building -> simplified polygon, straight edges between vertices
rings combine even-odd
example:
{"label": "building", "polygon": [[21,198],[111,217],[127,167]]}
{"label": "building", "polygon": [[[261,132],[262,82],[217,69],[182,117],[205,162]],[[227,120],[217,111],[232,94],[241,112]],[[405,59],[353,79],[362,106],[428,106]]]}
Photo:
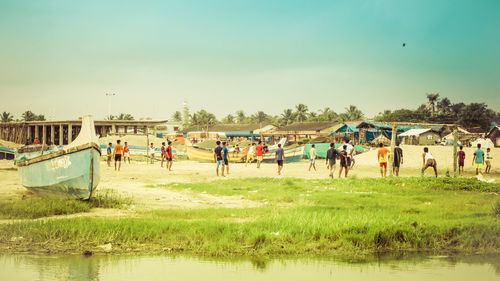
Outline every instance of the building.
{"label": "building", "polygon": [[344,122],[344,125],[343,125],[334,132],[331,136],[333,136],[336,143],[337,142],[344,142],[344,139],[347,138],[356,142],[359,140],[359,132],[358,125],[362,122]]}
{"label": "building", "polygon": [[295,123],[282,127],[275,129],[275,130],[263,133],[263,134],[267,136],[280,137],[286,137],[290,139],[295,140],[302,138],[309,138],[309,139],[322,136],[329,136],[334,133],[337,129],[343,125],[342,123],[334,122],[298,122],[300,123]]}
{"label": "building", "polygon": [[0,160],[6,159],[7,160],[13,160],[15,158],[15,154],[14,150],[8,148],[0,145]]}
{"label": "building", "polygon": [[206,126],[206,127],[197,125],[188,127],[182,130],[182,133],[191,141],[203,139],[249,139],[260,138],[261,135],[265,133],[270,132],[276,129],[276,127],[268,124],[264,125],[256,124],[215,124],[217,125]]}
{"label": "building", "polygon": [[488,138],[492,141],[495,147],[500,147],[500,126],[496,126],[490,130],[486,136]]}
{"label": "building", "polygon": [[433,145],[440,142],[441,138],[439,132],[432,129],[411,129],[407,131],[398,135],[402,139],[401,143],[409,145]]}

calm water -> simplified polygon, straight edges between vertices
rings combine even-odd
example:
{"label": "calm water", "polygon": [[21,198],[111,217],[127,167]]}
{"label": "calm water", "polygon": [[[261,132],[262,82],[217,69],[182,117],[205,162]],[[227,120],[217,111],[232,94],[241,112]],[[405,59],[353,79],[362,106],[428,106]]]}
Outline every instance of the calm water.
{"label": "calm water", "polygon": [[102,280],[201,280],[205,281],[226,280],[285,280],[289,281],[294,280],[395,280],[399,281],[416,280],[473,280],[477,281],[500,280],[500,256],[448,257],[426,257],[416,256],[397,259],[393,258],[374,258],[368,261],[344,261],[340,259],[330,260],[274,260],[265,262],[253,260],[227,260],[223,261],[203,260],[193,258],[157,256],[152,257],[110,256],[95,256],[88,258],[81,256],[44,256],[22,255],[0,255],[0,280]]}

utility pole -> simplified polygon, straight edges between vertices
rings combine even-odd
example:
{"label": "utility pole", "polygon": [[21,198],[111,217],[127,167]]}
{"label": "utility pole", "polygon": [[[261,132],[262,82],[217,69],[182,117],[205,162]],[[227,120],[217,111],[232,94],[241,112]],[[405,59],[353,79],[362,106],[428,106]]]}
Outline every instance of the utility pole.
{"label": "utility pole", "polygon": [[456,127],[455,127],[453,131],[453,164],[454,178],[458,178],[457,161],[457,153],[458,139],[459,141],[458,135],[458,131]]}
{"label": "utility pole", "polygon": [[395,157],[394,152],[396,142],[396,138],[397,130],[398,126],[393,124],[392,129],[391,142],[390,157],[388,160],[390,163],[389,167],[390,169],[390,173],[389,173],[392,177],[393,173],[393,169],[394,157]]}
{"label": "utility pole", "polygon": [[106,93],[106,95],[108,98],[108,120],[111,120],[111,101],[110,103],[111,97],[117,95],[114,93]]}

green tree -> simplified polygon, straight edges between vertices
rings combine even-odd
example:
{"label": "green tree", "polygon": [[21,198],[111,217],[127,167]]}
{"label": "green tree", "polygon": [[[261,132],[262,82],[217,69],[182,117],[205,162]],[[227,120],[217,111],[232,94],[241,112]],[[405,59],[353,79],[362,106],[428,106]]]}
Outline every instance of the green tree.
{"label": "green tree", "polygon": [[475,127],[479,127],[484,130],[488,130],[491,122],[491,117],[487,109],[487,106],[483,103],[472,103],[465,106],[459,114],[458,117],[458,123],[463,126],[467,128]]}
{"label": "green tree", "polygon": [[295,119],[295,115],[292,109],[285,109],[281,115],[279,119],[279,123],[281,126],[285,126],[291,124]]}
{"label": "green tree", "polygon": [[436,104],[439,98],[439,93],[429,93],[431,94],[427,94],[428,103],[431,108],[432,108],[432,112],[435,112],[436,106]]}
{"label": "green tree", "polygon": [[38,116],[31,111],[27,110],[29,111],[25,111],[22,115],[22,120],[25,121],[37,121],[38,117]]}
{"label": "green tree", "polygon": [[246,116],[243,110],[239,110],[237,111],[236,112],[236,116],[237,122],[241,124],[241,123],[245,123],[247,118],[246,117]]}
{"label": "green tree", "polygon": [[299,122],[304,122],[306,119],[307,121],[308,113],[308,109],[307,105],[302,104],[298,104],[297,106],[296,104],[295,120]]}
{"label": "green tree", "polygon": [[173,121],[176,122],[182,122],[183,118],[182,120],[182,113],[179,111],[175,111],[172,116]]}
{"label": "green tree", "polygon": [[359,121],[363,119],[364,117],[364,115],[361,110],[359,110],[356,106],[352,105],[348,106],[350,107],[345,108],[346,111],[344,113],[340,114],[340,117],[343,122],[350,121]]}
{"label": "green tree", "polygon": [[1,116],[1,122],[10,122],[14,121],[13,117],[10,113],[4,112],[3,112]]}
{"label": "green tree", "polygon": [[[130,114],[120,113],[119,115],[114,118],[117,120],[134,120],[134,117]],[[113,120],[112,118],[111,120]]]}
{"label": "green tree", "polygon": [[221,120],[222,123],[227,124],[234,124],[236,120],[234,116],[231,114],[229,114]]}
{"label": "green tree", "polygon": [[443,113],[447,113],[451,111],[451,101],[447,98],[446,97],[442,99],[437,103],[437,107],[439,111],[439,112]]}

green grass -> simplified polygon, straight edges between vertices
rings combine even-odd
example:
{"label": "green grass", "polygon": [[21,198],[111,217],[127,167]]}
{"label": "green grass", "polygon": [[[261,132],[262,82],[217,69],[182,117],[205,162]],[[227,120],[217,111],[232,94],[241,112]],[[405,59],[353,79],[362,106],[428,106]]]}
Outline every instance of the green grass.
{"label": "green grass", "polygon": [[73,200],[57,197],[35,197],[24,200],[0,202],[0,218],[5,219],[32,219],[57,215],[65,215],[77,213],[88,212],[93,208],[119,208],[131,204],[131,198],[118,195],[115,191],[107,189],[98,190],[91,199],[87,201],[77,200]]}
{"label": "green grass", "polygon": [[137,218],[118,219],[74,218],[61,220],[20,222],[7,225],[0,225],[0,245],[9,243],[13,237],[24,237],[23,241],[17,241],[16,247],[61,247],[69,251],[81,251],[105,243],[112,243],[115,252],[181,252],[209,256],[232,256],[247,255],[258,256],[355,254],[394,251],[430,251],[438,253],[459,252],[500,252],[500,228],[497,196],[500,186],[467,179],[396,178],[378,179],[316,180],[256,178],[237,180],[224,180],[201,183],[177,183],[155,188],[189,189],[194,192],[202,192],[221,195],[234,195],[262,202],[260,207],[236,209],[228,208],[215,208],[188,210],[174,210],[170,209],[139,212]]}

